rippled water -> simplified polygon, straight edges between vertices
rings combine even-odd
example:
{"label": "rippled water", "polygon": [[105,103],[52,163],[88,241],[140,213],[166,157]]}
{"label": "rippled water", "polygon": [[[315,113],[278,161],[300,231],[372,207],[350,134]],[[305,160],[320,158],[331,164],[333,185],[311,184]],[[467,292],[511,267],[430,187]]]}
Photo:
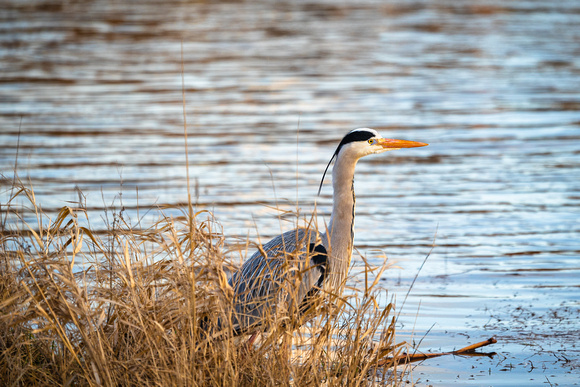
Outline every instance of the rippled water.
{"label": "rippled water", "polygon": [[[415,367],[411,378],[418,384],[450,385],[567,385],[577,383],[580,327],[580,3],[574,1],[383,1],[341,2],[321,1],[185,2],[152,0],[138,3],[103,1],[65,2],[4,2],[0,18],[0,171],[10,179],[17,159],[19,176],[31,180],[40,203],[49,212],[78,199],[75,186],[85,192],[92,219],[100,219],[104,205],[124,206],[126,215],[137,218],[137,209],[153,208],[144,220],[157,219],[156,205],[187,202],[183,122],[182,65],[184,78],[191,177],[199,208],[212,209],[227,235],[267,238],[291,227],[270,206],[295,209],[297,200],[303,212],[312,210],[321,174],[338,141],[351,128],[366,126],[378,129],[384,136],[431,143],[427,148],[403,150],[361,161],[357,168],[357,218],[355,243],[361,254],[378,264],[384,253],[401,268],[387,271],[382,281],[400,305],[426,254],[435,246],[418,277],[399,320],[400,340],[421,341],[421,348],[451,350],[496,335],[495,358],[435,358]],[[319,212],[328,218],[332,191],[327,183],[319,200]],[[1,196],[4,203],[9,192],[4,181]]]}

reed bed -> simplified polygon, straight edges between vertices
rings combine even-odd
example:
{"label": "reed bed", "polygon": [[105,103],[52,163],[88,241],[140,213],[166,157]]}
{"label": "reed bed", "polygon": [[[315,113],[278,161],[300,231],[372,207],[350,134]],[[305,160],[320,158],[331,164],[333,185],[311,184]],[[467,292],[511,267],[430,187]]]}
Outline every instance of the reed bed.
{"label": "reed bed", "polygon": [[[0,271],[0,385],[13,386],[44,385],[137,386],[250,385],[393,385],[399,383],[403,369],[395,363],[403,347],[395,344],[394,317],[391,303],[384,309],[377,300],[385,295],[374,279],[384,268],[365,267],[358,275],[363,285],[349,289],[341,296],[325,294],[297,324],[273,324],[252,347],[247,345],[247,336],[234,336],[230,325],[232,309],[232,290],[226,280],[235,267],[230,260],[223,233],[211,213],[184,208],[181,216],[167,217],[159,208],[160,220],[145,228],[130,223],[121,211],[106,214],[106,228],[93,228],[83,203],[64,207],[52,218],[42,211],[31,188],[16,180],[8,190],[13,192],[1,208]],[[209,329],[207,324],[216,321],[222,324]]]}

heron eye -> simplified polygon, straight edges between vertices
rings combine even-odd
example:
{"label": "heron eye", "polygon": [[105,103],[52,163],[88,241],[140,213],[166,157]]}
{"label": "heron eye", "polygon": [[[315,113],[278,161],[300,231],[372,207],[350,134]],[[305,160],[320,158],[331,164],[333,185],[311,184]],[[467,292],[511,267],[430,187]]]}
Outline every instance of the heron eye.
{"label": "heron eye", "polygon": [[368,142],[371,146],[372,145],[374,144],[374,139],[369,139]]}

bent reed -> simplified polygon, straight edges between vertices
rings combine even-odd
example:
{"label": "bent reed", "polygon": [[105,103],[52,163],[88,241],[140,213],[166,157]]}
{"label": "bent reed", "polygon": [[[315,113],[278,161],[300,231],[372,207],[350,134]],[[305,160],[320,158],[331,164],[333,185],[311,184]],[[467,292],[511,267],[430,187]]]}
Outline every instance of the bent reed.
{"label": "bent reed", "polygon": [[159,208],[160,220],[146,228],[131,223],[121,210],[104,214],[106,228],[93,229],[84,203],[64,207],[52,218],[41,209],[31,188],[16,180],[7,186],[8,203],[1,203],[0,276],[0,385],[13,386],[44,385],[136,386],[249,385],[395,385],[401,383],[402,366],[397,367],[397,357],[402,351],[402,344],[395,345],[393,304],[382,309],[378,300],[386,291],[378,287],[378,280],[385,267],[372,268],[367,264],[349,279],[359,279],[357,288],[351,287],[341,296],[326,294],[296,323],[291,316],[272,316],[273,322],[254,345],[249,346],[247,336],[235,336],[231,325],[233,292],[226,279],[235,267],[229,257],[221,228],[208,211],[183,211],[180,217],[167,217]]}

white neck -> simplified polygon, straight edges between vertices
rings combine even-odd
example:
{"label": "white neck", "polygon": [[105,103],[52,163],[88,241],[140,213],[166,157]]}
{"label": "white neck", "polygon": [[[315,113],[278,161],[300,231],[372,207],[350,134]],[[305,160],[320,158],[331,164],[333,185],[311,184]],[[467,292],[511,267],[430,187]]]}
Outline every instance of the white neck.
{"label": "white neck", "polygon": [[329,253],[327,279],[326,283],[335,291],[338,290],[341,295],[350,264],[353,249],[354,229],[354,208],[355,204],[354,189],[354,171],[358,158],[350,157],[344,154],[340,154],[335,163],[332,174],[333,194],[333,208],[327,233],[331,238],[325,237],[331,246],[326,246]]}

